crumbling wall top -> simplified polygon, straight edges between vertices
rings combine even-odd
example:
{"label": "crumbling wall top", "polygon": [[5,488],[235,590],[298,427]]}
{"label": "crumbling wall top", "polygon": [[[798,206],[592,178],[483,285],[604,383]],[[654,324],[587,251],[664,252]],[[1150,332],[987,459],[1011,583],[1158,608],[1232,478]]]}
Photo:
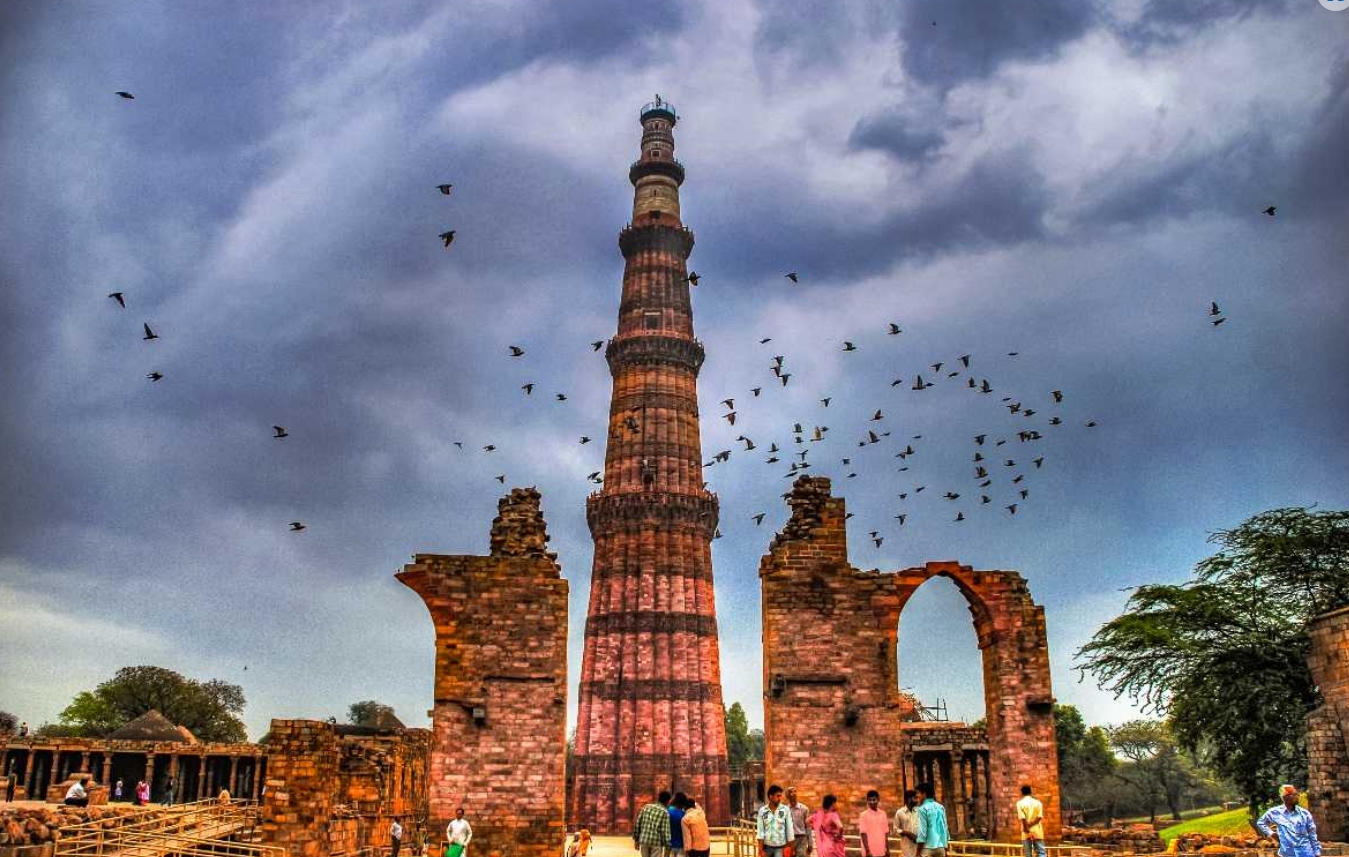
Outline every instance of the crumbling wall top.
{"label": "crumbling wall top", "polygon": [[498,516],[493,520],[490,537],[490,555],[494,557],[518,557],[545,558],[555,561],[557,554],[546,549],[550,538],[546,531],[546,524],[541,509],[541,495],[535,487],[514,488],[498,501]]}
{"label": "crumbling wall top", "polygon": [[824,526],[826,506],[831,497],[831,480],[827,477],[801,476],[793,483],[791,491],[786,495],[786,500],[791,510],[791,517],[773,541],[772,547],[776,548],[784,542],[811,539],[815,531]]}

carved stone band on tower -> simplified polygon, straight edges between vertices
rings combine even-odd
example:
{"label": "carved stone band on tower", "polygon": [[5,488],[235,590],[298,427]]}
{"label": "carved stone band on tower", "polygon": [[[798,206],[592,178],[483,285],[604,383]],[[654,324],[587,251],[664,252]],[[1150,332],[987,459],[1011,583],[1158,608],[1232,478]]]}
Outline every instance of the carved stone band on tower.
{"label": "carved stone band on tower", "polygon": [[602,833],[630,832],[636,812],[661,789],[684,791],[701,803],[714,825],[729,820],[729,785],[710,547],[718,516],[718,498],[704,489],[696,382],[705,352],[694,336],[690,288],[685,265],[695,239],[681,221],[679,191],[686,173],[674,156],[675,108],[659,99],[641,109],[641,155],[628,172],[635,191],[632,222],[620,232],[619,247],[626,262],[617,331],[605,350],[613,381],[603,488],[587,500],[587,518],[595,545],[581,682],[569,815],[572,822]]}

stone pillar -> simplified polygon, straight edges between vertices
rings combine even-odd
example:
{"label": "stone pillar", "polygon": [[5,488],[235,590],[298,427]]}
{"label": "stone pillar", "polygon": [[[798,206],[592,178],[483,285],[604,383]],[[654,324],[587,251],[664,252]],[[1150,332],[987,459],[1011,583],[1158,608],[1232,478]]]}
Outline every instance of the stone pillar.
{"label": "stone pillar", "polygon": [[953,776],[956,782],[952,797],[956,807],[956,830],[960,831],[960,835],[967,835],[969,828],[969,808],[965,774],[965,761],[963,755],[959,749],[954,749],[951,754],[951,765]]}
{"label": "stone pillar", "polygon": [[145,779],[150,789],[150,802],[154,802],[155,798],[154,789],[154,785],[155,753],[146,753]]}
{"label": "stone pillar", "polygon": [[231,756],[230,763],[230,768],[228,784],[227,788],[232,796],[237,795],[239,790],[237,777],[239,756]]}
{"label": "stone pillar", "polygon": [[33,799],[33,795],[35,787],[36,753],[30,745],[27,755],[24,775],[23,780],[25,787],[25,793],[30,800]]}
{"label": "stone pillar", "polygon": [[80,772],[83,773],[92,773],[89,769],[90,755],[90,751],[86,750],[81,753]]}
{"label": "stone pillar", "polygon": [[1308,628],[1312,643],[1308,661],[1313,680],[1321,692],[1322,704],[1307,715],[1308,743],[1308,775],[1307,794],[1310,809],[1316,819],[1320,838],[1324,841],[1342,841],[1349,838],[1349,606],[1317,617]]}
{"label": "stone pillar", "polygon": [[112,785],[111,778],[113,755],[114,754],[110,751],[104,753],[102,764],[101,784],[108,786],[111,790]]}
{"label": "stone pillar", "polygon": [[200,760],[198,782],[198,801],[205,799],[207,793],[208,781],[208,774],[209,756],[203,755]]}
{"label": "stone pillar", "polygon": [[[430,771],[428,828],[442,831],[463,805],[475,826],[473,849],[481,855],[498,851],[510,857],[557,857],[565,834],[564,796],[565,786],[568,585],[546,544],[548,539],[536,489],[514,489],[499,503],[499,515],[492,525],[490,557],[418,554],[396,577],[423,598],[437,631]],[[282,774],[269,769],[272,781]]]}

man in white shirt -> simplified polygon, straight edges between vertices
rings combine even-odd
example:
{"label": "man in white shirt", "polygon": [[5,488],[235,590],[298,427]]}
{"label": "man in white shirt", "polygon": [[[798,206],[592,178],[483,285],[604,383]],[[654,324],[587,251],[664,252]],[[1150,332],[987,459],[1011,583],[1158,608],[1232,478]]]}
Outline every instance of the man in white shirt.
{"label": "man in white shirt", "polygon": [[1044,810],[1042,802],[1032,796],[1032,788],[1029,784],[1021,785],[1021,799],[1015,804],[1020,826],[1020,834],[1023,846],[1023,857],[1046,857],[1043,824]]}
{"label": "man in white shirt", "polygon": [[390,851],[390,857],[399,857],[401,845],[401,840],[403,836],[403,829],[399,820],[396,816],[391,824],[390,833],[391,840]]}
{"label": "man in white shirt", "polygon": [[467,849],[472,837],[472,829],[466,818],[464,809],[461,807],[456,810],[456,818],[451,821],[447,829],[447,857],[466,857]]}
{"label": "man in white shirt", "polygon": [[87,777],[83,778],[71,785],[66,794],[64,800],[64,805],[84,807],[88,807],[88,796],[86,787],[89,780]]}
{"label": "man in white shirt", "polygon": [[917,837],[919,822],[916,806],[917,802],[916,792],[911,789],[905,791],[903,796],[904,800],[903,805],[894,814],[894,828],[900,836],[901,852],[902,857],[916,857],[918,848],[917,843]]}

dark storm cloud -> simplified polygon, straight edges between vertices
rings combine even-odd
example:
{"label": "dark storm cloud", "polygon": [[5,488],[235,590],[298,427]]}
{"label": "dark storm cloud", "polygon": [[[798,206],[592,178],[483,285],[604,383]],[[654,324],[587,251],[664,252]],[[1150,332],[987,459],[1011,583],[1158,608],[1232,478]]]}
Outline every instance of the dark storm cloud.
{"label": "dark storm cloud", "polygon": [[755,33],[755,51],[761,57],[790,56],[796,63],[810,66],[837,63],[856,35],[851,16],[853,10],[848,2],[807,5],[789,0],[759,0],[757,6],[760,16]]}
{"label": "dark storm cloud", "polygon": [[906,116],[895,111],[862,118],[854,127],[848,142],[853,150],[873,149],[883,151],[903,161],[920,162],[940,148],[945,141],[945,135],[934,128],[915,126],[916,117]]}
{"label": "dark storm cloud", "polygon": [[1188,0],[1184,2],[1171,2],[1167,0],[1149,0],[1137,19],[1114,29],[1135,48],[1170,45],[1194,36],[1209,27],[1230,20],[1239,20],[1254,15],[1277,15],[1286,14],[1299,7],[1308,9],[1310,4],[1300,3],[1296,0]]}
{"label": "dark storm cloud", "polygon": [[[1349,204],[1349,159],[1346,155],[1346,142],[1349,138],[1349,87],[1344,86],[1349,71],[1349,59],[1341,61],[1329,74],[1330,86],[1325,100],[1314,113],[1309,128],[1292,167],[1291,197],[1284,209],[1292,216],[1308,215],[1320,218],[1332,225],[1337,217],[1341,223]],[[1344,242],[1339,242],[1341,250],[1345,247]]]}
{"label": "dark storm cloud", "polygon": [[902,41],[902,61],[905,71],[919,82],[945,88],[965,80],[986,77],[1007,61],[1039,60],[1052,56],[1062,45],[1083,35],[1097,22],[1097,5],[1083,0],[1011,0],[994,3],[952,3],[941,0],[916,0],[901,4],[899,14],[899,34]]}

